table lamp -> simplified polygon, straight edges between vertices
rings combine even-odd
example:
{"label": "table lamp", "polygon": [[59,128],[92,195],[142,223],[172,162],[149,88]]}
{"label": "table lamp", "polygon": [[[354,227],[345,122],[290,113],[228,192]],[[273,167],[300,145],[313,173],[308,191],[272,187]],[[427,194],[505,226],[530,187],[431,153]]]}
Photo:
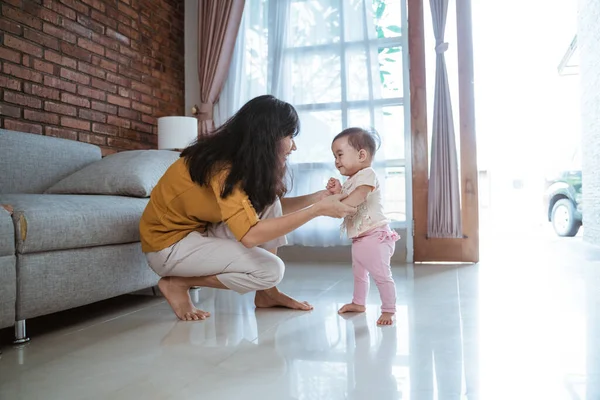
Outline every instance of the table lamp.
{"label": "table lamp", "polygon": [[198,121],[195,117],[173,116],[164,117],[158,118],[158,150],[170,150],[181,151],[195,141],[198,135]]}

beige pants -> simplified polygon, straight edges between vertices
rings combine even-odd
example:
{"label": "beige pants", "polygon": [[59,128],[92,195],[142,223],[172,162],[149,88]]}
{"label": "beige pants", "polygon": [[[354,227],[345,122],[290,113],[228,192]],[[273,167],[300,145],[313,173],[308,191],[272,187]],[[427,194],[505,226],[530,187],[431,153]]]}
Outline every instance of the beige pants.
{"label": "beige pants", "polygon": [[[273,251],[287,243],[285,236],[266,243],[259,247],[249,249],[236,240],[234,236],[225,223],[208,225],[206,233],[193,232],[175,244],[158,252],[147,253],[146,257],[151,268],[160,276],[198,277],[216,275],[220,282],[228,288],[239,293],[244,293],[271,288],[277,285],[284,276],[285,265],[281,259],[269,251]],[[281,203],[278,199],[273,205],[264,210],[261,215],[261,219],[278,217],[282,215]]]}

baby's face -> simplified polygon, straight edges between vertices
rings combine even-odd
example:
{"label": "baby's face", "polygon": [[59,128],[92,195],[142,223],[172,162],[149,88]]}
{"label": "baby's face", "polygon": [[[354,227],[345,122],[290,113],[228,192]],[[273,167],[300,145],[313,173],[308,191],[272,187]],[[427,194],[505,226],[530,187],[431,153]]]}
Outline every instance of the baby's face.
{"label": "baby's face", "polygon": [[332,151],[334,155],[336,167],[343,176],[352,176],[358,172],[359,170],[363,168],[360,152],[351,146],[348,142],[347,137],[343,137],[334,141],[332,145]]}

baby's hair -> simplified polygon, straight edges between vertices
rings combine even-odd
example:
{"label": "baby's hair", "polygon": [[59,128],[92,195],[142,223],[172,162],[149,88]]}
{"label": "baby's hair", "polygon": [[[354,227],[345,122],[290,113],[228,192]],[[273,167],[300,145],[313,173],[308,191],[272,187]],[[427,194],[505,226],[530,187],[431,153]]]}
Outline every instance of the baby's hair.
{"label": "baby's hair", "polygon": [[349,145],[358,151],[365,149],[371,157],[374,157],[376,152],[379,148],[381,143],[380,136],[375,129],[368,130],[356,127],[352,127],[344,130],[335,137],[333,141],[334,142],[340,138],[347,137]]}

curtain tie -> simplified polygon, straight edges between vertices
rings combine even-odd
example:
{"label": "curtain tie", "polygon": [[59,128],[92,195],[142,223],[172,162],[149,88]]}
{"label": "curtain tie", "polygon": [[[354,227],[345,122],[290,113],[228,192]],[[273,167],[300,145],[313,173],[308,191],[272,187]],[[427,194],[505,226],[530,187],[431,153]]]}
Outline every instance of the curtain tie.
{"label": "curtain tie", "polygon": [[214,119],[213,118],[213,110],[214,106],[213,103],[200,103],[200,106],[196,105],[193,107],[192,111],[193,115],[197,117],[199,121],[205,121]]}
{"label": "curtain tie", "polygon": [[445,42],[443,42],[436,45],[435,50],[437,54],[441,54],[445,53],[448,49],[449,47],[449,43]]}

